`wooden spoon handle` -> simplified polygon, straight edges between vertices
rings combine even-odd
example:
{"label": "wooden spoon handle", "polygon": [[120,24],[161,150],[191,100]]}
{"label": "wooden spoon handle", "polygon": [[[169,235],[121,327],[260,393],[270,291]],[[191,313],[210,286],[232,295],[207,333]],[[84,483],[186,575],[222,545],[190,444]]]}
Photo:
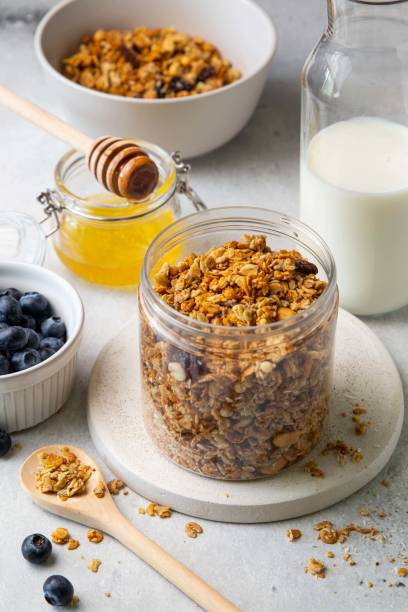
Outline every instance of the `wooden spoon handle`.
{"label": "wooden spoon handle", "polygon": [[77,149],[86,153],[93,144],[93,139],[79,131],[50,113],[24,98],[16,94],[4,86],[0,85],[0,103],[7,107],[28,121],[47,131],[58,138],[70,144]]}
{"label": "wooden spoon handle", "polygon": [[105,526],[105,531],[109,533],[172,583],[205,610],[209,612],[239,612],[239,609],[202,579],[196,575],[183,564],[138,530],[122,515],[116,516],[116,512],[114,519]]}

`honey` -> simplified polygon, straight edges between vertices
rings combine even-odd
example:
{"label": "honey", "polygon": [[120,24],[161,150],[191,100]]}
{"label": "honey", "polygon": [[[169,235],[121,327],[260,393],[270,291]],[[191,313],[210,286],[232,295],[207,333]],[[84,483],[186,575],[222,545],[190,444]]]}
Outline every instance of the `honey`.
{"label": "honey", "polygon": [[93,283],[116,287],[129,287],[138,284],[144,258],[149,245],[158,234],[178,218],[180,209],[179,193],[183,193],[190,199],[197,210],[206,208],[188,184],[189,167],[183,163],[178,154],[171,156],[157,146],[146,143],[140,143],[154,160],[159,170],[159,180],[155,192],[142,202],[127,201],[108,192],[101,193],[100,187],[87,169],[83,155],[75,151],[70,151],[60,160],[55,172],[56,190],[44,192],[38,199],[44,205],[47,216],[54,219],[55,227],[50,233],[55,251],[65,266],[77,275]]}
{"label": "honey", "polygon": [[[138,213],[142,218],[127,220],[124,216],[124,210],[129,213],[129,206],[122,208],[98,208],[93,204],[92,209],[93,214],[107,218],[121,218],[121,221],[109,222],[102,222],[65,213],[61,214],[59,237],[54,243],[54,247],[62,262],[72,271],[79,276],[91,282],[111,286],[131,286],[138,283],[144,256],[150,243],[160,231],[172,223],[175,219],[175,211],[166,207],[143,217],[143,205],[132,205],[138,207]],[[94,203],[102,203],[106,200],[105,194],[97,194],[91,198]]]}

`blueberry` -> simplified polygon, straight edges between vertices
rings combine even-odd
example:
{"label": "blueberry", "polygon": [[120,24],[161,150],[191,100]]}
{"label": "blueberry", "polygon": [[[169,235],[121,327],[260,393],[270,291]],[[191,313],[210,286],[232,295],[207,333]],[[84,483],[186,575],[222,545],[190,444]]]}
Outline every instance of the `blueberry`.
{"label": "blueberry", "polygon": [[24,558],[28,561],[34,564],[40,564],[48,560],[52,551],[52,545],[48,538],[41,534],[36,534],[28,535],[24,540],[22,544],[21,549]]}
{"label": "blueberry", "polygon": [[41,362],[41,357],[39,352],[35,349],[29,348],[22,351],[17,351],[12,354],[11,359],[11,365],[12,369],[16,372],[22,371],[29,368],[34,366]]}
{"label": "blueberry", "polygon": [[40,355],[41,361],[42,362],[48,359],[54,355],[55,353],[55,351],[50,348],[46,347],[42,348],[41,347],[39,351]]}
{"label": "blueberry", "polygon": [[41,317],[46,317],[51,315],[51,309],[48,300],[41,294],[37,292],[27,292],[22,295],[20,299],[20,303],[22,310],[24,314],[31,315],[36,318]]}
{"label": "blueberry", "polygon": [[22,316],[22,310],[19,302],[14,298],[8,295],[2,295],[0,298],[0,321],[8,323],[10,325],[17,325],[21,322]]}
{"label": "blueberry", "polygon": [[12,351],[17,350],[24,348],[27,342],[28,337],[28,333],[26,329],[19,326],[0,327],[0,350],[3,351],[8,350]]}
{"label": "blueberry", "polygon": [[14,288],[8,288],[0,292],[0,296],[1,296],[5,295],[10,296],[17,300],[19,300],[22,295],[22,292]]}
{"label": "blueberry", "polygon": [[36,321],[34,317],[30,315],[24,315],[23,313],[22,318],[20,325],[25,328],[29,328],[35,330],[36,330],[37,325]]}
{"label": "blueberry", "polygon": [[6,455],[9,451],[11,447],[11,438],[9,434],[5,431],[4,430],[0,430],[0,457]]}
{"label": "blueberry", "polygon": [[74,593],[73,587],[70,581],[61,575],[52,575],[44,582],[43,589],[44,597],[49,604],[53,606],[61,606],[68,605],[72,601]]}
{"label": "blueberry", "polygon": [[52,350],[54,353],[61,349],[64,344],[63,340],[59,338],[49,337],[45,337],[40,340],[40,348],[43,349],[47,348]]}
{"label": "blueberry", "polygon": [[46,337],[51,337],[60,338],[65,340],[66,336],[66,328],[64,323],[60,317],[56,316],[52,316],[42,322],[41,327],[41,333]]}
{"label": "blueberry", "polygon": [[29,328],[27,328],[28,339],[27,341],[26,348],[29,348],[38,349],[40,345],[40,336],[33,329]]}
{"label": "blueberry", "polygon": [[9,374],[11,371],[10,365],[9,361],[6,356],[0,353],[0,376],[3,375]]}

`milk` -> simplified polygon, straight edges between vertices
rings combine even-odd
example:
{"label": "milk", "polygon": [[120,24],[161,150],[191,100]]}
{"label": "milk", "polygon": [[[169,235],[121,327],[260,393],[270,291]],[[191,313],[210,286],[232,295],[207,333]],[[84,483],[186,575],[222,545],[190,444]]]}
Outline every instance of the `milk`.
{"label": "milk", "polygon": [[320,131],[310,142],[305,159],[301,165],[300,208],[301,219],[315,229],[327,242],[333,253],[337,266],[341,305],[356,314],[376,314],[393,310],[408,304],[408,127],[373,117],[358,117],[353,119],[336,123]]}

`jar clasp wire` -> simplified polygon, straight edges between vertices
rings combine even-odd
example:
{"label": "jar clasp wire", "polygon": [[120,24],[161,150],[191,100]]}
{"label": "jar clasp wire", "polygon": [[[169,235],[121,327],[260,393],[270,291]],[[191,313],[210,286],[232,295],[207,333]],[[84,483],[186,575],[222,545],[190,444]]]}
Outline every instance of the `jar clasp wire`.
{"label": "jar clasp wire", "polygon": [[207,210],[206,206],[198,194],[190,185],[189,180],[189,176],[191,169],[191,165],[183,161],[181,153],[177,151],[171,154],[171,156],[175,164],[177,177],[177,186],[176,188],[178,193],[183,194],[190,200],[197,211]]}
{"label": "jar clasp wire", "polygon": [[44,212],[46,216],[39,222],[41,225],[50,219],[53,218],[55,225],[46,235],[46,239],[50,237],[57,232],[60,228],[59,214],[64,208],[64,207],[55,191],[49,189],[37,195],[37,200],[44,208]]}

